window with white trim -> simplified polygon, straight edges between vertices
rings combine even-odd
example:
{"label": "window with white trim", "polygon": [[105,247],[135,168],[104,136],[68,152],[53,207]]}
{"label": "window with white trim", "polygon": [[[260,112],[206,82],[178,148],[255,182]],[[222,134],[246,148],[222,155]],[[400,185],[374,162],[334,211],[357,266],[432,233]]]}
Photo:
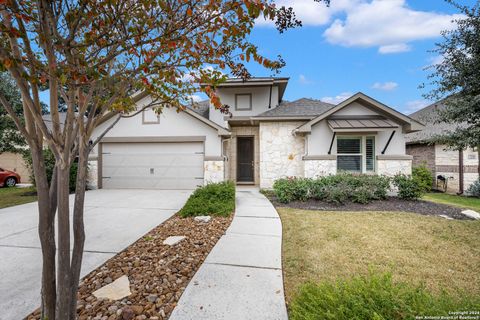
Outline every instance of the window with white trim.
{"label": "window with white trim", "polygon": [[375,172],[375,137],[371,136],[337,136],[337,171],[343,171],[356,172],[360,173],[365,172]]}

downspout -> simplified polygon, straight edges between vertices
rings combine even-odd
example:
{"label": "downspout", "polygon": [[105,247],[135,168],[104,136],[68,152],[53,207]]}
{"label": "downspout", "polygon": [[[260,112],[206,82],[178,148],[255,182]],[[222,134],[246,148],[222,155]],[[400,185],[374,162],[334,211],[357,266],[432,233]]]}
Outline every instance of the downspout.
{"label": "downspout", "polygon": [[[230,166],[229,162],[229,158],[228,156],[224,154],[225,147],[224,143],[231,140],[233,138],[231,137],[230,137],[226,139],[222,138],[222,147],[221,154],[224,160],[224,181],[226,177],[226,168],[225,164],[227,161]],[[229,167],[228,169],[230,169]]]}
{"label": "downspout", "polygon": [[458,193],[459,195],[464,193],[464,164],[463,153],[463,149],[462,149],[460,150],[459,151],[459,191]]}
{"label": "downspout", "polygon": [[272,95],[273,85],[271,85],[270,88],[269,99],[269,103],[268,108],[271,109],[271,103]]}

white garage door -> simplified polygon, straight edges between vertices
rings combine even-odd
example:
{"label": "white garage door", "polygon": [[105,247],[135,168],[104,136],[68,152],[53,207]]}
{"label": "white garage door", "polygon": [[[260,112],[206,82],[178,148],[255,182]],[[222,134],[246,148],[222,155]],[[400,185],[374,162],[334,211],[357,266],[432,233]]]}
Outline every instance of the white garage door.
{"label": "white garage door", "polygon": [[102,177],[103,188],[166,189],[194,189],[199,185],[203,185],[203,168],[204,150],[203,143],[199,142],[165,143],[104,143],[102,149]]}

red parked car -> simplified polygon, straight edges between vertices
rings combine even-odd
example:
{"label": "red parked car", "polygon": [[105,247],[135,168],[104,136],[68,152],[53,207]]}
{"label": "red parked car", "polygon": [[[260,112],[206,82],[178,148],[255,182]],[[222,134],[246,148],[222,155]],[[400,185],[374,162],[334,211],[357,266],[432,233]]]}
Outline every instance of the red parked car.
{"label": "red parked car", "polygon": [[21,180],[20,175],[19,175],[15,172],[7,170],[0,168],[0,187],[14,187],[16,184],[21,182]]}

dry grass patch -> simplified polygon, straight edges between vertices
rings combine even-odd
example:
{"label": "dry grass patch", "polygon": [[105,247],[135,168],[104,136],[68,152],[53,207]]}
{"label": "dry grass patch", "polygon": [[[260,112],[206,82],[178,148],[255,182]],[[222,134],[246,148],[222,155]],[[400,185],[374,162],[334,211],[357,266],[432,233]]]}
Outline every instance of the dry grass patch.
{"label": "dry grass patch", "polygon": [[415,284],[422,283],[433,292],[447,291],[455,295],[464,292],[473,295],[480,295],[480,275],[479,271],[480,261],[480,221],[453,221],[431,216],[424,216],[410,213],[388,212],[335,212],[300,210],[289,208],[277,208],[282,220],[284,236],[283,241],[283,260],[287,301],[291,301],[299,286],[307,281],[333,280],[359,275],[368,275],[371,269],[381,272],[392,272],[394,280]]}

